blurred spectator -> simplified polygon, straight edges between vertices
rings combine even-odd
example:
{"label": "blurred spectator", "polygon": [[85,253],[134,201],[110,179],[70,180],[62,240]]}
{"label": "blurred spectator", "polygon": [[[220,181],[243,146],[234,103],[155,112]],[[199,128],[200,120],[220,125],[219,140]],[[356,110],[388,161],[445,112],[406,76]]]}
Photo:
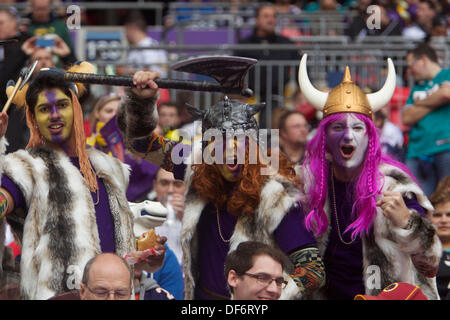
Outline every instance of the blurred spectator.
{"label": "blurred spectator", "polygon": [[225,261],[224,271],[227,284],[231,294],[231,300],[278,300],[287,283],[282,272],[290,273],[293,269],[290,261],[280,250],[260,242],[250,241],[246,241],[240,243],[236,249],[228,254]]}
{"label": "blurred spectator", "polygon": [[158,123],[165,133],[170,130],[173,130],[179,128],[181,121],[181,110],[175,102],[168,101],[170,102],[164,102],[159,105],[158,110],[159,120],[158,118]]}
{"label": "blurred spectator", "polygon": [[[17,81],[21,70],[26,64],[28,57],[20,48],[29,36],[19,31],[18,26],[19,16],[15,7],[10,7],[6,9],[0,9],[0,40],[17,39],[17,42],[0,45],[0,102],[2,106],[6,103],[7,99],[5,90],[7,82],[11,80]],[[28,141],[29,133],[25,122],[24,113],[11,104],[8,114],[10,124],[6,133],[6,138],[9,144],[7,148],[7,152],[13,152],[25,147]]]}
{"label": "blurred spectator", "polygon": [[328,11],[328,12],[332,11],[341,12],[345,10],[338,1],[334,0],[321,0],[317,1],[312,1],[307,4],[304,8],[304,11],[308,12],[323,11]]}
{"label": "blurred spectator", "polygon": [[[281,26],[280,35],[287,37],[298,37],[302,35],[299,29],[298,24],[301,20],[287,17],[279,18],[279,25]],[[290,15],[300,15],[302,11],[299,7],[295,5],[289,0],[275,0],[274,5],[275,11],[278,16],[285,14]]]}
{"label": "blurred spectator", "polygon": [[298,164],[302,163],[305,151],[305,147],[309,130],[309,125],[306,119],[302,113],[298,111],[288,111],[280,117],[279,123],[280,149],[287,157],[291,161]]}
{"label": "blurred spectator", "polygon": [[[255,27],[252,34],[248,37],[239,41],[239,44],[295,44],[287,38],[277,34],[275,31],[277,24],[276,12],[274,6],[265,5],[258,8],[255,18]],[[270,66],[268,67],[256,67],[249,71],[249,84],[250,88],[255,89],[255,69],[259,68],[260,72],[259,74],[260,92],[255,92],[255,96],[259,96],[261,102],[272,101],[272,95],[284,96],[284,85],[289,81],[289,67],[285,66]],[[268,60],[293,60],[298,61],[300,57],[298,50],[262,50],[237,50],[233,55],[253,58],[262,62]],[[260,128],[270,127],[267,122],[271,119],[266,119],[266,112],[262,111],[260,117]],[[267,88],[266,79],[269,75],[267,71],[271,70],[272,88]],[[282,79],[279,79],[279,68],[282,68]],[[278,87],[281,80],[282,86]]]}
{"label": "blurred spectator", "polygon": [[[121,69],[118,70],[119,73],[132,74],[139,70],[151,70],[159,73],[162,78],[166,77],[167,73],[167,65],[168,59],[166,50],[142,49],[133,49],[128,52],[127,61],[128,65],[125,70]],[[142,47],[151,47],[159,44],[158,42],[147,35],[147,24],[145,19],[139,11],[132,11],[127,17],[124,24],[125,28],[125,33],[127,40],[131,46]]]}
{"label": "blurred spectator", "polygon": [[450,191],[450,176],[448,176],[440,180],[436,188],[435,192],[437,192]]}
{"label": "blurred spectator", "polygon": [[437,13],[435,5],[433,1],[427,0],[421,0],[418,4],[417,11],[417,17],[415,22],[405,28],[402,33],[403,36],[409,38],[420,40],[427,38],[431,33],[432,26],[432,22]]}
{"label": "blurred spectator", "polygon": [[[58,35],[67,45],[72,53],[74,53],[74,49],[66,23],[56,15],[56,13],[52,11],[52,0],[30,0],[30,4],[32,12],[26,17],[31,20],[28,30],[29,34],[36,36],[40,39],[53,39],[53,35]],[[58,62],[55,64],[60,68],[60,63]],[[56,38],[55,43],[56,45]]]}
{"label": "blurred spectator", "polygon": [[[59,62],[63,68],[67,68],[76,62],[76,58],[73,52],[65,42],[57,35],[53,35],[52,39],[54,44],[53,45],[41,47],[39,44],[39,36],[33,36],[25,41],[22,46],[22,50],[29,56],[33,56],[38,50],[40,51],[39,55],[43,55],[42,50],[47,50],[50,55],[51,63],[51,67],[55,67]],[[41,69],[37,66],[35,70],[35,75]],[[33,63],[36,59],[32,60]]]}
{"label": "blurred spectator", "polygon": [[30,67],[35,61],[39,61],[38,62],[33,72],[32,77],[36,76],[40,69],[45,68],[54,68],[55,66],[54,62],[53,61],[51,52],[45,48],[38,48],[38,49],[34,51],[30,58]]}
{"label": "blurred spectator", "polygon": [[380,13],[380,28],[369,28],[367,23],[370,16],[367,13],[363,16],[359,16],[355,17],[347,31],[347,35],[348,35],[354,40],[358,41],[362,39],[367,36],[402,36],[402,29],[399,20],[392,19],[388,14],[387,9],[381,6],[378,6]]}
{"label": "blurred spectator", "polygon": [[128,264],[124,259],[117,255],[112,253],[103,253],[96,256],[87,262],[84,269],[82,280],[80,284],[80,300],[130,300],[132,291],[132,281],[133,279],[131,270]]}
{"label": "blurred spectator", "polygon": [[[159,168],[154,181],[154,189],[156,196],[156,201],[160,202],[167,207],[169,211],[172,210],[169,214],[168,220],[162,225],[155,229],[157,233],[167,237],[167,244],[174,252],[180,265],[182,265],[182,252],[180,239],[181,229],[181,223],[184,213],[185,196],[184,198],[185,185],[184,181],[175,179],[173,173],[160,168]],[[173,214],[172,217],[169,215]]]}
{"label": "blurred spectator", "polygon": [[447,18],[443,15],[439,15],[435,16],[432,22],[431,36],[434,37],[447,37],[448,33],[448,25]]}
{"label": "blurred spectator", "polygon": [[[436,278],[438,289],[441,299],[446,300],[450,300],[450,189],[448,185],[447,188],[437,188],[436,191],[431,194],[430,200],[434,208],[434,212],[428,212],[428,216],[430,220],[437,228],[437,234],[441,240],[443,252],[439,266],[439,270]],[[450,176],[446,177],[447,181],[450,181]],[[443,181],[441,179],[440,185]]]}
{"label": "blurred spectator", "polygon": [[134,202],[139,202],[147,199],[147,195],[153,187],[153,179],[156,174],[158,167],[148,161],[141,159],[137,159],[128,153],[124,145],[123,137],[117,125],[116,116],[121,99],[117,94],[110,94],[100,98],[95,105],[90,115],[93,134],[87,140],[88,144],[110,155],[119,159],[129,165],[131,170],[129,180],[128,188],[126,194],[128,200]]}
{"label": "blurred spectator", "polygon": [[403,161],[404,156],[403,145],[403,134],[400,128],[390,121],[389,120],[387,115],[385,109],[381,109],[374,113],[374,123],[376,127],[380,130],[379,137],[381,149],[382,152],[390,156],[395,158],[399,161]]}
{"label": "blurred spectator", "polygon": [[407,152],[406,163],[428,196],[434,191],[439,180],[446,176],[450,175],[450,128],[449,124],[450,120],[450,69],[441,69],[435,50],[426,44],[422,44],[407,53],[406,59],[408,70],[416,82],[402,111],[402,120],[404,124],[411,127]]}
{"label": "blurred spectator", "polygon": [[298,111],[302,113],[304,115],[308,122],[311,122],[315,120],[316,110],[313,106],[310,105],[299,88],[294,92],[292,99],[293,108]]}

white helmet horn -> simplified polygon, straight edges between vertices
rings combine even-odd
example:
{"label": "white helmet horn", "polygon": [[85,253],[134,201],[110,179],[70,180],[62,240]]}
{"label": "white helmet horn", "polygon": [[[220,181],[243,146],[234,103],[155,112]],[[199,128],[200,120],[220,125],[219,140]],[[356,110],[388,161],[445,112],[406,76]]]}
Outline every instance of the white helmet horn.
{"label": "white helmet horn", "polygon": [[382,88],[378,91],[374,93],[367,94],[367,98],[371,107],[373,112],[375,112],[380,109],[388,103],[392,97],[395,90],[396,84],[396,74],[394,65],[391,59],[389,58],[387,59],[388,65],[388,74],[385,82]]}
{"label": "white helmet horn", "polygon": [[298,80],[300,89],[303,94],[308,102],[314,107],[322,112],[328,97],[328,93],[320,91],[313,86],[309,79],[307,72],[306,64],[307,58],[307,54],[304,54],[301,59],[299,67]]}

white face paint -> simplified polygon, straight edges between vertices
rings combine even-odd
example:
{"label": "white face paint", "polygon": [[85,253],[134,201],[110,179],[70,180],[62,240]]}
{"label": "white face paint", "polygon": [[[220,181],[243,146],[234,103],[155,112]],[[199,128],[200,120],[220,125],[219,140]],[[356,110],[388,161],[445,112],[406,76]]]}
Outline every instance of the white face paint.
{"label": "white face paint", "polygon": [[358,168],[363,162],[368,145],[368,139],[367,128],[364,122],[351,113],[346,113],[342,118],[329,124],[326,134],[326,145],[327,149],[332,155],[334,163],[338,166],[350,169]]}

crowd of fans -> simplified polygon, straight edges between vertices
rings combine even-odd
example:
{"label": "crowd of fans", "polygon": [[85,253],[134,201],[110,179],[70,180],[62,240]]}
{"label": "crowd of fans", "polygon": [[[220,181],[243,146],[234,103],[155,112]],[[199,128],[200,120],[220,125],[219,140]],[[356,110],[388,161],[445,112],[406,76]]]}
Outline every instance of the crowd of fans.
{"label": "crowd of fans", "polygon": [[[130,275],[126,262],[113,255],[99,256],[87,264],[81,285],[81,299],[109,298],[130,299],[133,284],[137,299],[183,299],[182,252],[179,240],[184,209],[185,184],[166,171],[145,160],[133,158],[125,148],[121,136],[122,150],[107,137],[121,135],[116,123],[118,106],[124,95],[123,88],[109,88],[106,95],[96,96],[92,89],[88,91],[88,97],[82,104],[84,115],[84,130],[89,144],[131,165],[130,185],[126,195],[129,201],[136,202],[148,199],[161,202],[175,212],[174,219],[157,228],[157,233],[168,237],[165,262],[159,271],[151,274],[141,269]],[[428,212],[428,217],[436,225],[444,250],[438,276],[439,291],[442,299],[449,298],[449,206],[449,202],[450,138],[448,126],[450,119],[450,73],[440,63],[431,45],[423,44],[407,54],[408,75],[413,76],[416,84],[403,110],[419,110],[412,117],[408,112],[404,117],[405,122],[395,124],[389,120],[389,105],[374,114],[374,122],[378,130],[383,152],[400,161],[406,162],[435,207],[435,212]],[[343,14],[347,27],[344,33],[356,42],[367,36],[401,36],[426,42],[432,37],[448,37],[448,2],[436,0],[341,0],[297,1],[275,0],[272,5],[258,7],[249,1],[230,1],[219,13],[218,7],[208,7],[208,1],[177,1],[181,3],[203,2],[203,14],[237,12],[244,13],[242,23],[254,24],[254,32],[238,43],[294,43],[288,36],[309,36],[304,31],[291,32],[303,13],[318,12],[327,13],[334,12]],[[10,7],[0,9],[0,40],[18,39],[10,44],[4,44],[0,49],[0,101],[3,106],[7,99],[4,89],[9,80],[16,80],[22,68],[38,61],[35,75],[42,67],[66,68],[77,60],[73,44],[64,20],[66,12],[53,10],[51,0],[30,0],[26,11],[19,12],[12,1]],[[265,287],[264,293],[270,298],[278,299],[284,286],[283,272],[291,268],[281,253],[256,243],[246,243],[247,247],[240,245],[227,260],[225,268],[229,288],[235,299],[251,299],[263,293],[241,279],[243,273]],[[272,152],[283,152],[292,163],[302,164],[306,147],[322,115],[307,103],[299,89],[285,97],[285,103],[272,112],[272,127],[280,130],[280,148]],[[191,120],[182,101],[171,101],[166,91],[162,90],[158,103],[159,121],[156,132],[166,138],[179,141],[180,130],[189,131],[194,140],[182,142],[194,143],[201,133],[201,128]],[[168,59],[165,50],[135,50],[128,52],[127,65],[116,67],[116,74],[131,75],[138,70],[152,70],[166,77]],[[139,11],[129,10],[123,20],[127,41],[132,46],[150,47],[158,42],[146,34],[147,23],[146,16]],[[9,126],[6,134],[9,144],[7,152],[24,149],[30,136],[21,111],[13,107],[9,112]],[[252,57],[261,60],[300,60],[300,52],[255,50],[254,52],[236,51],[235,55]],[[178,7],[176,12],[166,11],[165,25],[192,18],[194,9]],[[367,8],[377,4],[381,14],[381,28],[369,29],[370,13]],[[20,260],[20,239],[7,237],[5,241],[16,260]],[[425,146],[430,143],[436,145],[429,153],[413,154],[407,147]],[[94,289],[96,277],[110,277],[112,286]],[[3,298],[14,298],[14,292],[3,290]],[[83,21],[91,21],[92,17],[89,12],[83,11]],[[275,90],[264,86],[262,100],[271,95],[265,92]],[[279,81],[275,79],[273,83],[287,85],[288,77]],[[261,124],[266,122],[265,112],[260,115]],[[98,267],[102,264],[106,266],[119,265],[112,269]],[[272,266],[272,270],[264,271],[263,264]],[[335,30],[329,29],[328,36],[336,36]],[[259,258],[243,262],[254,254]],[[263,78],[267,76],[264,70],[259,76]],[[282,14],[288,14],[289,18],[282,18]],[[274,77],[278,78],[278,72],[274,70]],[[413,140],[408,139],[411,131]]]}

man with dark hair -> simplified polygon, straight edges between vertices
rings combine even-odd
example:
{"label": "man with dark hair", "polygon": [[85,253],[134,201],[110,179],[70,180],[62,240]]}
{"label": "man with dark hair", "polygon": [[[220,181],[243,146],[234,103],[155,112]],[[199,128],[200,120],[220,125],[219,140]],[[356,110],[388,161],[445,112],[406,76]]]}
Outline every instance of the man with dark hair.
{"label": "man with dark hair", "polygon": [[[46,299],[73,289],[78,285],[80,273],[88,260],[100,253],[109,252],[123,256],[135,252],[135,239],[133,229],[138,223],[133,221],[134,215],[130,208],[125,193],[129,180],[129,168],[119,160],[91,147],[87,146],[83,128],[83,116],[78,97],[83,89],[81,85],[64,81],[54,69],[40,71],[30,84],[19,90],[12,101],[18,106],[24,106],[30,138],[26,149],[4,155],[6,140],[3,136],[8,126],[8,115],[4,112],[0,113],[0,161],[1,165],[0,218],[7,219],[22,243],[21,270],[21,299]],[[72,67],[69,71],[86,73],[93,69],[87,62]],[[165,237],[160,237],[154,249],[165,253]],[[144,264],[157,257],[156,268],[163,264],[164,254],[148,257]],[[6,90],[10,94],[14,87],[12,83]]]}
{"label": "man with dark hair", "polygon": [[[145,50],[130,50],[128,54],[127,61],[129,65],[127,71],[123,71],[128,74],[132,74],[138,70],[151,70],[159,73],[161,77],[166,77],[167,71],[167,52],[163,50],[147,49]],[[143,15],[138,11],[133,11],[126,17],[124,25],[125,29],[125,33],[127,40],[131,46],[144,47],[149,47],[158,45],[158,41],[155,40],[147,35],[147,24]]]}
{"label": "man with dark hair", "polygon": [[305,144],[306,144],[309,130],[309,126],[307,120],[301,112],[297,111],[288,111],[281,116],[279,122],[280,146],[280,150],[285,153],[285,154],[290,161],[300,164],[303,160]]}
{"label": "man with dark hair", "polygon": [[260,242],[252,241],[247,241],[239,244],[236,250],[229,253],[225,261],[225,275],[230,292],[232,300],[278,300],[281,294],[281,290],[287,285],[287,281],[283,278],[283,272],[291,273],[293,267],[288,258],[278,249]]}
{"label": "man with dark hair", "polygon": [[170,102],[164,102],[159,105],[158,110],[159,119],[158,120],[158,124],[161,128],[165,134],[168,130],[178,129],[181,123],[181,114],[180,109],[176,103],[168,101]]}
{"label": "man with dark hair", "polygon": [[[294,44],[291,40],[276,33],[277,20],[276,15],[276,11],[274,7],[270,5],[263,5],[256,10],[255,21],[255,27],[253,32],[250,36],[239,41],[239,44],[280,44],[284,45],[289,44]],[[266,67],[260,67],[259,80],[259,92],[254,92],[259,97],[261,102],[266,102],[271,103],[273,99],[273,95],[284,96],[284,86],[289,80],[289,66],[268,66]],[[238,50],[233,55],[253,58],[263,62],[266,60],[293,60],[297,61],[299,58],[298,50],[263,50],[258,49],[254,50]],[[256,81],[255,74],[256,70],[249,71],[249,87],[256,90]],[[260,126],[269,128],[270,124],[265,122],[271,119],[266,119],[265,110],[261,111]],[[268,88],[266,78],[271,78],[272,87]],[[282,70],[282,79],[279,79],[279,74]],[[297,74],[295,71],[293,74]]]}
{"label": "man with dark hair", "polygon": [[407,54],[406,61],[410,72],[416,83],[411,92],[402,113],[402,120],[404,124],[411,127],[408,146],[406,163],[428,196],[433,192],[439,180],[446,176],[450,175],[450,128],[448,124],[450,120],[450,69],[442,69],[438,62],[437,54],[428,44],[421,44]]}

